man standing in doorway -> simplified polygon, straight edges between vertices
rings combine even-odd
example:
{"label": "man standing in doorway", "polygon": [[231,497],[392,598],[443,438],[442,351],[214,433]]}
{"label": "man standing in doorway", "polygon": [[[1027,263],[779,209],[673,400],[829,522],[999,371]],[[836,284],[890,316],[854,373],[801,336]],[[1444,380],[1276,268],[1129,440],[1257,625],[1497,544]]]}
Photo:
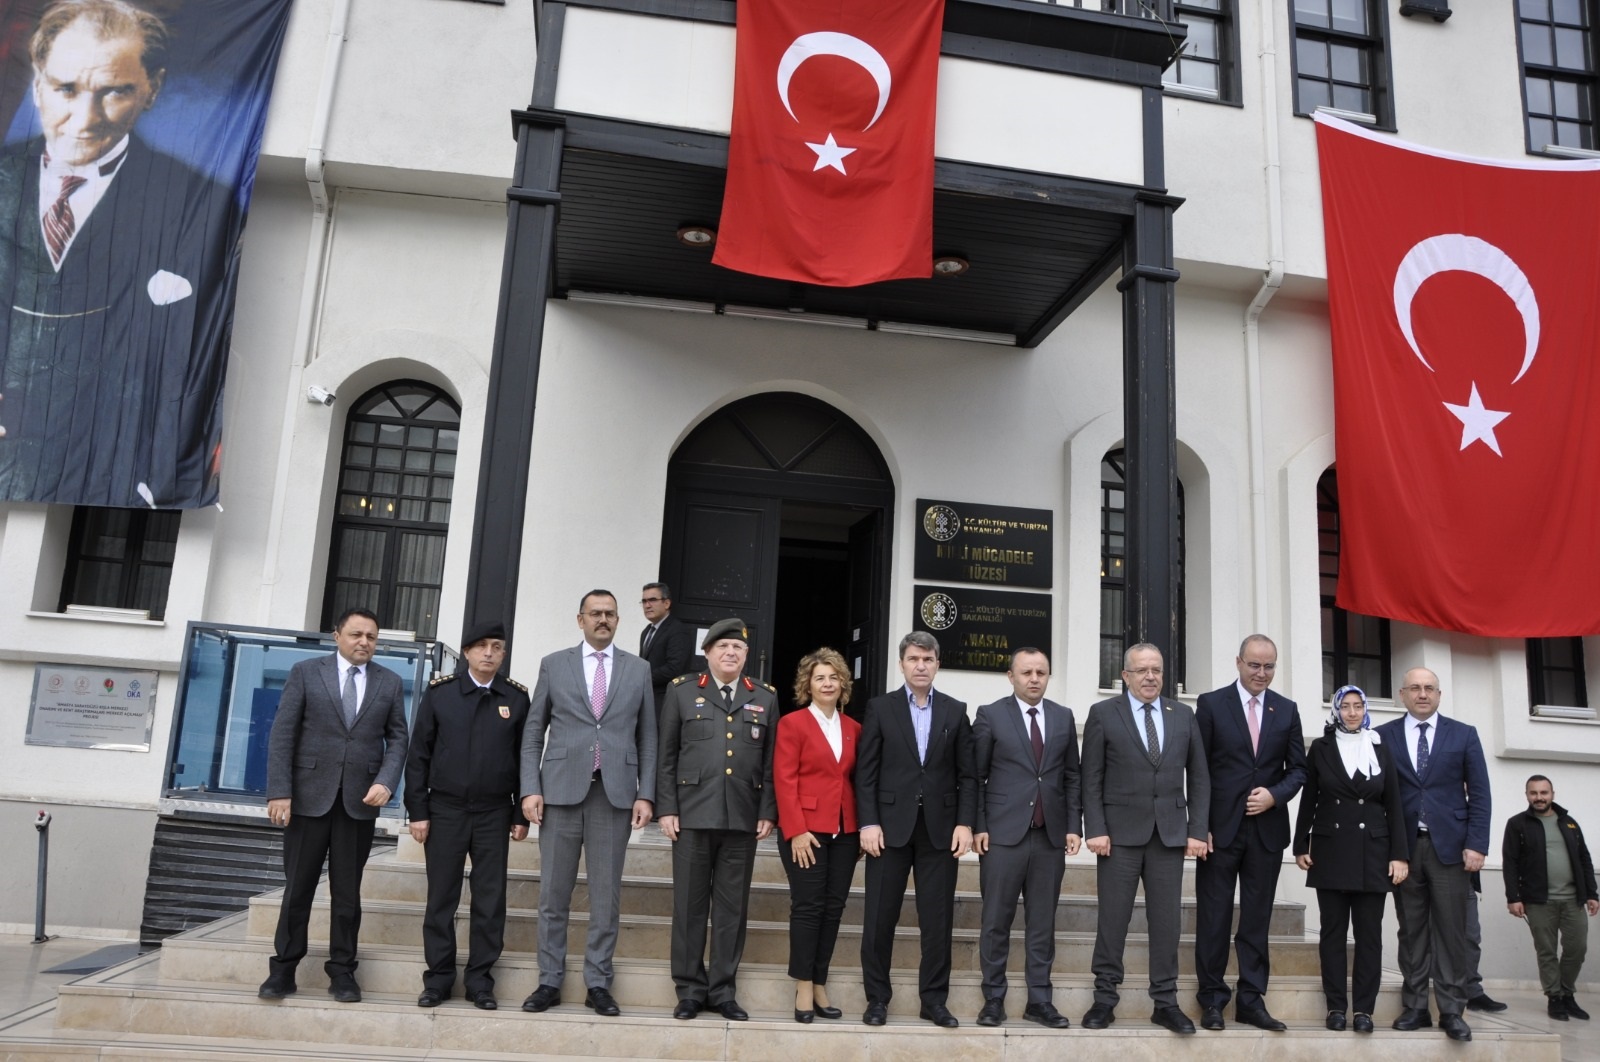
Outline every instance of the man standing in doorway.
{"label": "man standing in doorway", "polygon": [[647,625],[641,634],[639,655],[650,667],[654,699],[658,713],[663,703],[668,683],[673,679],[689,671],[693,650],[694,630],[671,614],[671,592],[666,583],[652,582],[643,587],[640,603]]}

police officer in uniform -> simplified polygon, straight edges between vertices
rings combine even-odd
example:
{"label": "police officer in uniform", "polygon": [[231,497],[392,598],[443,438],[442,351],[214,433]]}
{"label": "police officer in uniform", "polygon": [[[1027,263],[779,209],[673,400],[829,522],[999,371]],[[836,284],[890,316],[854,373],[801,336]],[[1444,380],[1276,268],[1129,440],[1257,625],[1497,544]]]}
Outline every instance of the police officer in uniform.
{"label": "police officer in uniform", "polygon": [[505,921],[508,839],[525,839],[528,825],[517,806],[522,738],[530,704],[527,687],[498,673],[507,652],[503,624],[490,621],[467,631],[461,666],[454,674],[435,676],[418,705],[405,778],[405,801],[413,839],[425,846],[428,891],[423,929],[426,964],[418,1006],[435,1008],[449,997],[456,975],[456,919],[467,856],[472,862],[469,954],[463,977],[466,998],[479,1009],[496,1010],[492,969],[502,952]]}
{"label": "police officer in uniform", "polygon": [[[748,633],[740,619],[728,618],[711,626],[702,645],[709,671],[675,678],[666,694],[660,719],[657,815],[662,831],[673,843],[674,898],[671,967],[679,1001],[672,1016],[690,1020],[709,1005],[729,1021],[746,1021],[749,1014],[736,1002],[735,977],[745,942],[749,895],[757,841],[770,835],[778,816],[773,779],[773,755],[778,711],[775,689],[741,675],[748,653]],[[704,962],[708,912],[711,925],[710,971]]]}

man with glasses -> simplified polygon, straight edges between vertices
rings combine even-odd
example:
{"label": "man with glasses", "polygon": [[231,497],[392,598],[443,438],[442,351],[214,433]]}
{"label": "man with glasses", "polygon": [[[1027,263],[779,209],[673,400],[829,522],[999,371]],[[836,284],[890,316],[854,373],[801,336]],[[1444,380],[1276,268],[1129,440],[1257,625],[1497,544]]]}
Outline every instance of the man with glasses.
{"label": "man with glasses", "polygon": [[1238,930],[1233,942],[1239,958],[1235,1021],[1269,1031],[1284,1032],[1287,1026],[1268,1012],[1264,999],[1270,970],[1268,938],[1279,873],[1292,835],[1287,806],[1304,784],[1306,774],[1303,736],[1296,703],[1269,689],[1276,671],[1276,644],[1264,634],[1252,634],[1242,642],[1235,663],[1239,678],[1228,686],[1199,696],[1195,712],[1210,772],[1211,796],[1207,852],[1196,868],[1197,914],[1195,960],[1202,1028],[1221,1031],[1225,1026],[1223,1011],[1230,997],[1226,976],[1236,888],[1238,893]]}
{"label": "man with glasses", "polygon": [[1470,1041],[1473,1034],[1461,1014],[1467,1002],[1466,983],[1472,972],[1467,948],[1469,904],[1474,902],[1470,876],[1482,868],[1489,842],[1491,804],[1486,762],[1476,728],[1438,714],[1442,691],[1437,675],[1421,666],[1407,671],[1399,694],[1408,714],[1376,728],[1383,742],[1393,748],[1408,836],[1410,873],[1395,894],[1399,929],[1399,962],[1403,974],[1402,1011],[1392,1027],[1405,1032],[1432,1026],[1427,994],[1430,981],[1440,1012],[1439,1026],[1451,1040]]}
{"label": "man with glasses", "polygon": [[653,582],[644,585],[640,602],[647,625],[641,633],[639,655],[650,667],[654,699],[658,714],[663,704],[667,688],[672,679],[689,672],[693,651],[694,629],[671,614],[671,592],[666,583]]}

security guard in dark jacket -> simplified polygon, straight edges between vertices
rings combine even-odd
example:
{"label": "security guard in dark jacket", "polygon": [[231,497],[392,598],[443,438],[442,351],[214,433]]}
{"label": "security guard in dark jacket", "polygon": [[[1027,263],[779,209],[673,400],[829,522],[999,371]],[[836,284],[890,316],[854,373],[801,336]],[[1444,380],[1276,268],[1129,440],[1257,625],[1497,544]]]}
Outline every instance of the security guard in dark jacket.
{"label": "security guard in dark jacket", "polygon": [[[745,1021],[749,1015],[736,1001],[735,978],[745,942],[749,897],[757,841],[770,835],[778,816],[773,779],[773,754],[778,711],[775,689],[741,675],[748,653],[748,633],[741,620],[728,618],[711,626],[702,645],[709,671],[675,679],[667,692],[660,717],[657,817],[663,832],[673,843],[674,899],[671,966],[679,1002],[673,1017],[690,1020],[708,1005],[728,1020]],[[708,911],[711,924],[710,972],[704,960]]]}
{"label": "security guard in dark jacket", "polygon": [[426,969],[418,1006],[435,1007],[448,998],[455,980],[456,948],[455,918],[462,888],[465,859],[470,855],[472,864],[469,956],[463,978],[466,996],[478,1009],[496,1010],[492,968],[502,952],[505,920],[508,838],[520,840],[527,836],[527,823],[517,806],[523,731],[531,702],[525,686],[497,673],[507,653],[503,624],[491,621],[467,631],[462,666],[455,674],[435,676],[417,707],[406,773],[404,798],[413,839],[425,846],[428,892],[423,929]]}

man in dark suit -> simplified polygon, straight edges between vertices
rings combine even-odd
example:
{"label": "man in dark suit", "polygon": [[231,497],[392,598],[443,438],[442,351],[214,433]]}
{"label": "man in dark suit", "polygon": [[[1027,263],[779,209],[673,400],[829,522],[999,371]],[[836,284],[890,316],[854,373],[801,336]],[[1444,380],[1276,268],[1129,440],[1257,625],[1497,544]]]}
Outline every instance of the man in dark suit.
{"label": "man in dark suit", "polygon": [[617,600],[610,591],[596,589],[582,597],[577,621],[584,638],[579,646],[549,654],[541,662],[522,745],[521,782],[523,815],[540,829],[541,878],[538,938],[540,985],[521,1005],[526,1012],[541,1012],[558,1003],[565,971],[570,908],[580,857],[586,864],[590,911],[584,965],[585,1005],[601,1016],[617,1016],[621,1011],[609,990],[614,977],[613,960],[619,927],[621,883],[630,831],[643,828],[651,820],[656,790],[657,718],[646,664],[612,645],[618,622]]}
{"label": "man in dark suit", "polygon": [[1264,1000],[1269,974],[1268,937],[1283,853],[1293,839],[1287,805],[1304,785],[1306,773],[1304,741],[1296,704],[1268,688],[1276,672],[1277,650],[1270,637],[1254,633],[1244,640],[1235,661],[1238,681],[1199,697],[1195,714],[1207,760],[1211,794],[1207,853],[1196,867],[1197,917],[1195,959],[1202,1028],[1223,1030],[1223,1011],[1230,997],[1226,974],[1236,888],[1238,893],[1238,929],[1235,941],[1239,973],[1235,1020],[1269,1031],[1285,1031],[1286,1025],[1268,1013]]}
{"label": "man in dark suit", "polygon": [[291,668],[269,736],[267,797],[269,821],[285,827],[283,857],[286,882],[268,975],[257,993],[263,999],[280,999],[296,991],[295,971],[307,951],[308,922],[323,864],[327,860],[330,897],[329,958],[325,964],[330,992],[338,1002],[359,1002],[362,994],[354,976],[361,914],[360,887],[379,811],[400,783],[408,746],[402,683],[398,675],[371,660],[377,646],[378,624],[373,612],[352,608],[339,617],[334,633],[337,653],[299,662]]}
{"label": "man in dark suit", "polygon": [[215,501],[223,373],[238,242],[244,219],[231,190],[149,145],[132,131],[139,118],[156,103],[164,85],[167,30],[159,18],[122,0],[59,0],[45,11],[30,43],[40,135],[0,151],[0,296],[10,308],[0,319],[0,498],[112,506],[191,507]]}
{"label": "man in dark suit", "polygon": [[1071,710],[1043,697],[1050,675],[1048,656],[1030,646],[1014,651],[1007,675],[1014,693],[978,709],[973,725],[976,773],[979,779],[974,846],[981,857],[982,931],[980,950],[985,1001],[976,1022],[981,1026],[997,1027],[1005,1022],[1006,969],[1019,894],[1025,906],[1027,1003],[1022,1016],[1048,1028],[1066,1029],[1071,1022],[1054,1007],[1051,975],[1055,954],[1055,918],[1064,872],[1064,855],[1076,855],[1081,842],[1081,797],[1077,732]]}
{"label": "man in dark suit", "polygon": [[867,856],[861,954],[866,1007],[862,1021],[869,1025],[885,1025],[892,989],[890,975],[894,938],[909,876],[914,868],[921,951],[919,976],[920,1018],[951,1029],[960,1024],[947,1008],[957,860],[971,848],[977,789],[971,731],[964,704],[932,689],[939,665],[939,643],[927,632],[912,632],[903,638],[898,649],[905,686],[868,702],[858,753],[856,783],[861,845]]}
{"label": "man in dark suit", "polygon": [[1453,1040],[1469,1041],[1473,1034],[1461,1014],[1467,1002],[1465,984],[1471,972],[1467,949],[1467,905],[1474,901],[1469,877],[1483,867],[1489,840],[1491,802],[1486,762],[1476,728],[1438,714],[1442,693],[1437,675],[1421,667],[1407,671],[1399,694],[1408,714],[1377,728],[1384,742],[1394,749],[1409,844],[1409,875],[1395,893],[1399,930],[1399,963],[1403,974],[1402,1011],[1392,1027],[1406,1032],[1432,1025],[1427,998],[1430,980],[1440,1013],[1439,1027]]}
{"label": "man in dark suit", "polygon": [[456,977],[456,918],[467,857],[472,865],[468,962],[463,975],[465,995],[479,1009],[496,1010],[492,969],[502,952],[506,910],[507,854],[509,839],[520,840],[527,836],[527,823],[518,810],[521,745],[530,702],[526,687],[498,673],[507,653],[503,623],[495,621],[477,625],[463,637],[462,666],[454,673],[435,676],[417,708],[406,772],[405,800],[413,840],[424,845],[428,888],[423,927],[424,952],[427,961],[419,1007],[434,1007],[448,999]]}
{"label": "man in dark suit", "polygon": [[694,631],[691,626],[671,615],[671,592],[666,583],[654,582],[644,585],[640,602],[647,625],[641,634],[639,655],[650,666],[652,685],[657,711],[661,710],[669,681],[690,671],[693,654]]}
{"label": "man in dark suit", "polygon": [[[748,632],[741,620],[732,617],[711,626],[702,646],[709,668],[698,676],[679,676],[673,682],[660,718],[657,815],[662,832],[673,844],[673,910],[671,964],[678,1000],[673,1017],[690,1020],[708,1005],[730,1021],[749,1020],[736,998],[736,975],[745,945],[750,889],[758,841],[770,835],[779,815],[773,779],[773,757],[778,710],[775,689],[742,675],[748,652]],[[711,926],[710,971],[705,962],[708,912]]]}
{"label": "man in dark suit", "polygon": [[1086,722],[1082,755],[1085,844],[1097,859],[1098,926],[1092,961],[1095,1001],[1083,1019],[1084,1029],[1104,1029],[1113,1022],[1124,970],[1123,954],[1138,885],[1144,885],[1149,944],[1150,995],[1154,1004],[1152,1022],[1180,1034],[1194,1034],[1195,1026],[1176,1004],[1183,859],[1204,856],[1211,789],[1203,745],[1193,713],[1180,702],[1161,696],[1164,670],[1162,654],[1153,644],[1137,643],[1125,652],[1122,676],[1127,693],[1092,706]]}

